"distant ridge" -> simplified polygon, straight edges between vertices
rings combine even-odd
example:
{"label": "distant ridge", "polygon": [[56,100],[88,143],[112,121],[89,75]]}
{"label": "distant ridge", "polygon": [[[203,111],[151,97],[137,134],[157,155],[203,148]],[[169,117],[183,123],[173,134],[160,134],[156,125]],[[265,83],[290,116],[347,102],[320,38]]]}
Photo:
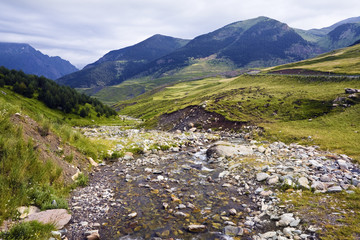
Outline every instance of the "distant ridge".
{"label": "distant ridge", "polygon": [[185,45],[189,42],[189,40],[181,39],[157,34],[135,45],[121,49],[111,51],[95,62],[84,67],[84,69],[56,80],[58,83],[68,85],[74,87],[92,87],[114,85],[119,83],[133,76],[142,70],[149,62],[168,54]]}
{"label": "distant ridge", "polygon": [[41,53],[41,52],[35,49],[28,44],[24,43],[14,43],[0,42],[0,65],[10,69],[21,70],[28,74],[32,74],[40,76],[42,75],[50,79],[56,79],[70,73],[79,70],[68,61],[64,60],[59,57],[50,57]]}

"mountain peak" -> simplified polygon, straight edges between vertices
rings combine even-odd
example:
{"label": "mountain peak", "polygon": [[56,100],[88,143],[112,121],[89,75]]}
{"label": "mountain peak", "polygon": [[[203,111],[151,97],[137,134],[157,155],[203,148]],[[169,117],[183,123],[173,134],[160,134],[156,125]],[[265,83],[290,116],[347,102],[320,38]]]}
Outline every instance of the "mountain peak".
{"label": "mountain peak", "polygon": [[24,71],[25,73],[38,75],[39,76],[43,75],[44,76],[51,79],[56,79],[60,77],[78,70],[78,69],[69,62],[58,57],[50,57],[42,53],[34,48],[30,45],[26,43],[18,43],[0,42],[0,65],[7,67],[5,68],[20,70]]}

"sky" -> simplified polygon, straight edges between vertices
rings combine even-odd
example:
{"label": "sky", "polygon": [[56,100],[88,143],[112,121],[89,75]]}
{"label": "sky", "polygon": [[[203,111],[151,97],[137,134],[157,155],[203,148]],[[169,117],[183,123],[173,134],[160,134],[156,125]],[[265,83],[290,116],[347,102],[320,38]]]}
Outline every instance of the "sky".
{"label": "sky", "polygon": [[360,16],[360,0],[354,0],[216,0],[0,0],[0,42],[8,42],[27,43],[43,53],[52,56],[58,56],[69,61],[79,68],[95,61],[111,50],[118,49],[133,45],[153,35],[158,34],[187,39],[191,39],[195,37],[215,30],[233,22],[264,16],[272,18],[285,23],[294,28],[307,29],[327,27],[339,21],[352,17]]}

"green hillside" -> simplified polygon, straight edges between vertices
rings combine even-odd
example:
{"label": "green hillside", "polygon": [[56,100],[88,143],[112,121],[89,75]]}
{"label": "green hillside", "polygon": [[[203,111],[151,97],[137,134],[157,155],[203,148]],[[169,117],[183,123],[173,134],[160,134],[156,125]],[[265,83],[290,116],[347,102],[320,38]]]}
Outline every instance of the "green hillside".
{"label": "green hillside", "polygon": [[287,69],[304,69],[329,73],[345,75],[360,75],[360,44],[358,44],[353,46],[337,50],[318,56],[314,58],[294,63],[279,66],[267,69],[267,71],[279,71]]}
{"label": "green hillside", "polygon": [[246,75],[236,78],[211,78],[181,83],[161,89],[147,93],[137,98],[122,102],[116,105],[122,114],[127,114],[146,119],[148,124],[155,125],[161,115],[179,110],[189,106],[207,105],[205,110],[218,113],[233,121],[246,122],[250,125],[257,125],[265,129],[264,135],[268,138],[290,142],[300,142],[308,144],[318,144],[324,148],[334,149],[349,154],[360,161],[360,149],[358,132],[360,131],[359,96],[351,101],[352,107],[333,107],[333,100],[340,96],[347,96],[344,92],[344,88],[360,88],[360,84],[357,79],[317,77],[285,76],[273,76],[261,75],[255,76]]}
{"label": "green hillside", "polygon": [[94,94],[92,89],[78,89],[82,92],[91,95],[106,104],[111,105],[123,100],[127,100],[163,85],[172,84],[178,82],[187,81],[197,79],[206,78],[207,76],[218,75],[226,75],[237,74],[237,72],[233,72],[236,68],[231,61],[223,59],[214,59],[211,57],[208,58],[200,59],[192,59],[190,65],[186,67],[163,74],[159,77],[155,74],[151,76],[141,77],[127,80],[118,85],[105,87]]}
{"label": "green hillside", "polygon": [[[52,85],[53,81],[13,70],[7,70],[1,67],[0,82],[0,189],[1,194],[0,203],[0,226],[5,219],[18,218],[16,207],[34,205],[44,210],[52,208],[67,208],[66,198],[70,190],[79,184],[78,180],[74,182],[71,178],[76,172],[77,167],[84,173],[82,180],[86,179],[86,173],[92,168],[87,157],[91,157],[95,160],[104,158],[107,150],[111,148],[111,144],[105,141],[94,141],[85,137],[73,128],[74,125],[107,124],[119,123],[119,119],[113,115],[107,117],[99,113],[95,108],[102,106],[107,109],[104,105],[93,105],[97,100],[81,103],[79,102],[75,112],[75,106],[68,112],[56,105],[52,109],[47,106],[47,102],[39,98],[43,89],[50,91],[50,87],[56,88],[57,96],[61,98],[69,97],[67,93],[73,93],[74,100],[82,96],[75,91],[56,85]],[[84,117],[79,110],[86,108],[88,112]],[[41,80],[44,85],[42,87],[36,86],[37,80]],[[52,203],[53,199],[58,203],[55,207]],[[29,94],[29,87],[34,91]],[[93,100],[92,98],[85,97],[84,99]],[[48,89],[45,84],[49,84]]]}

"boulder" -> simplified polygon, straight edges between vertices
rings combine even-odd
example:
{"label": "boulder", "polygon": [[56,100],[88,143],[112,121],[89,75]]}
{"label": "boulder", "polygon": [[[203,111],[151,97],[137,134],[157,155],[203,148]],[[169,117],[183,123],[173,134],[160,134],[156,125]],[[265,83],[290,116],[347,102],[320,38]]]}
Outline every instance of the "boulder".
{"label": "boulder", "polygon": [[208,158],[215,157],[215,158],[222,157],[232,157],[236,155],[251,155],[254,153],[252,147],[248,146],[235,144],[230,144],[232,143],[221,141],[219,141],[214,144],[207,150],[206,154]]}
{"label": "boulder", "polygon": [[61,229],[70,221],[71,217],[70,213],[69,215],[66,209],[51,209],[53,210],[48,210],[36,213],[34,213],[30,215],[25,219],[24,220],[25,222],[32,221],[38,221],[42,223],[47,224],[49,223],[54,224],[57,229]]}
{"label": "boulder", "polygon": [[258,173],[256,175],[256,180],[260,182],[263,181],[267,180],[270,176],[269,175],[269,174],[262,172]]}

